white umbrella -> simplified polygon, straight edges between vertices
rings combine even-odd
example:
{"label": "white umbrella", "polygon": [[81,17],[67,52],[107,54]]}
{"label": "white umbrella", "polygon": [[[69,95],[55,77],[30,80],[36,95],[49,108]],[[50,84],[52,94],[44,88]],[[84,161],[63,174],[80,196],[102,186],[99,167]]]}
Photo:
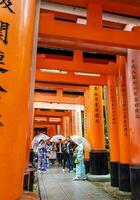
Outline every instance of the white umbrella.
{"label": "white umbrella", "polygon": [[34,137],[32,143],[32,148],[36,148],[38,145],[40,141],[40,140],[44,140],[45,141],[49,139],[50,137],[42,133],[40,133],[40,134]]}
{"label": "white umbrella", "polygon": [[87,139],[79,135],[72,135],[74,136],[70,136],[73,141],[77,144],[83,143],[84,145],[85,150],[86,150],[90,152],[91,150],[91,146]]}
{"label": "white umbrella", "polygon": [[62,141],[66,139],[63,135],[57,135],[53,136],[50,140],[52,142],[59,142],[60,138]]}

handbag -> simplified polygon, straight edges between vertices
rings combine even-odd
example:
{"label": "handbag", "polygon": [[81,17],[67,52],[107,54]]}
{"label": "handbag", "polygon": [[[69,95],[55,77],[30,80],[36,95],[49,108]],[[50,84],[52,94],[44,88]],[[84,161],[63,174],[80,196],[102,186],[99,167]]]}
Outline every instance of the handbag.
{"label": "handbag", "polygon": [[74,163],[77,164],[79,163],[78,159],[76,158],[75,157]]}

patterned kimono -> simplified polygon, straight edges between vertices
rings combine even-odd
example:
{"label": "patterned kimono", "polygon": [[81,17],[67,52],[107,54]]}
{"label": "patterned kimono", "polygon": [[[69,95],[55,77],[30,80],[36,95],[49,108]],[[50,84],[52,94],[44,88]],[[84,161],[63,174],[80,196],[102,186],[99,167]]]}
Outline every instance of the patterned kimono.
{"label": "patterned kimono", "polygon": [[85,169],[84,160],[84,147],[83,143],[82,143],[78,145],[76,149],[76,157],[78,161],[78,163],[76,165],[76,175],[75,179],[82,179],[82,180],[86,179]]}
{"label": "patterned kimono", "polygon": [[42,171],[46,171],[47,167],[47,161],[46,154],[47,150],[46,152],[46,146],[42,145],[39,145],[38,148],[38,152],[37,150],[38,156],[38,170]]}

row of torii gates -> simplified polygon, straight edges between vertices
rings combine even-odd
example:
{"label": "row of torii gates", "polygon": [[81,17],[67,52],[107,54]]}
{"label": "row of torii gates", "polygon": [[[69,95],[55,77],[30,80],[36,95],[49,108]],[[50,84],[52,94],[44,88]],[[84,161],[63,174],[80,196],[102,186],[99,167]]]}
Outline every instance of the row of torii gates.
{"label": "row of torii gates", "polygon": [[[0,4],[0,49],[1,53],[0,60],[0,154],[1,161],[0,168],[0,200],[14,200],[20,198],[23,192],[23,184],[24,170],[28,160],[33,129],[33,112],[34,88],[40,88],[49,87],[58,89],[57,103],[69,103],[69,98],[63,96],[62,91],[65,87],[77,89],[84,91],[84,98],[78,97],[72,100],[85,106],[85,137],[90,141],[92,148],[91,156],[95,163],[96,173],[100,175],[98,171],[98,165],[106,156],[104,133],[103,112],[102,87],[107,85],[109,134],[111,170],[111,177],[112,185],[118,183],[118,187],[123,191],[132,191],[132,199],[139,199],[140,195],[139,191],[140,185],[140,136],[139,132],[140,124],[140,90],[139,86],[140,66],[140,30],[137,26],[132,30],[127,25],[127,23],[118,23],[102,19],[102,12],[110,12],[138,17],[140,12],[140,8],[133,5],[129,5],[105,0],[82,1],[71,1],[70,5],[84,8],[74,8],[70,14],[60,3],[70,4],[63,0],[51,1],[47,1],[31,0],[14,0],[9,7]],[[39,54],[36,58],[37,45],[52,48],[58,48],[69,49],[73,52],[72,56],[56,55]],[[116,55],[115,61],[101,61],[101,59],[87,59],[83,57],[83,51],[109,53]],[[83,18],[86,23],[79,23],[74,21],[79,18]],[[91,76],[87,74],[82,77],[82,73],[96,74],[96,76]],[[47,69],[62,73],[49,73]],[[55,7],[51,10],[49,2]],[[101,167],[104,169],[106,163],[104,162]],[[122,24],[127,26],[124,31]],[[57,8],[62,6],[62,11]],[[53,2],[59,3],[54,6]],[[94,175],[94,168],[92,172]]]}

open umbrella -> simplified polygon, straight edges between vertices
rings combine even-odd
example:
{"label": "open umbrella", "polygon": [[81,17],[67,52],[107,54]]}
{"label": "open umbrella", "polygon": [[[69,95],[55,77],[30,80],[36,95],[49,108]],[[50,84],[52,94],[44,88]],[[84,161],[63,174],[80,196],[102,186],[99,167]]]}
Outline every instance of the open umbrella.
{"label": "open umbrella", "polygon": [[62,141],[66,139],[63,135],[57,135],[53,136],[50,140],[52,142],[59,142],[60,138]]}
{"label": "open umbrella", "polygon": [[77,144],[80,144],[82,142],[84,145],[85,150],[89,152],[91,151],[91,146],[87,139],[79,135],[72,135],[74,136],[70,136],[73,141]]}
{"label": "open umbrella", "polygon": [[36,148],[38,145],[40,141],[40,140],[44,140],[45,141],[49,139],[50,137],[42,133],[40,133],[40,134],[34,137],[32,143],[32,148]]}

